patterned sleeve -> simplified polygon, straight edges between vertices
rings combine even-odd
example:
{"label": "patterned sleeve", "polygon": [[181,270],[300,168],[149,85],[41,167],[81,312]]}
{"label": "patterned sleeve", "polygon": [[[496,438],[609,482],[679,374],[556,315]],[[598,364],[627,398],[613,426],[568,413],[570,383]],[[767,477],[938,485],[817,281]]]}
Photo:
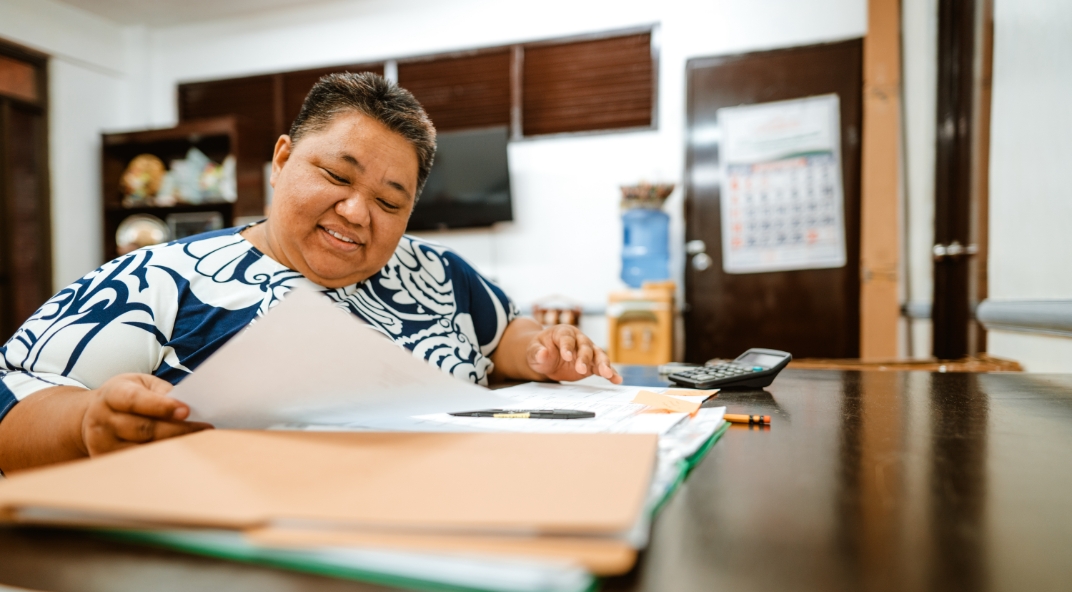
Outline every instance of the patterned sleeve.
{"label": "patterned sleeve", "polygon": [[483,276],[461,257],[449,250],[443,254],[449,262],[452,271],[455,296],[460,311],[466,312],[470,315],[482,355],[490,357],[497,347],[507,325],[519,315],[517,307],[501,288]]}
{"label": "patterned sleeve", "polygon": [[[173,320],[161,304],[175,299],[148,287],[153,275],[158,272],[147,264],[154,253],[147,248],[113,260],[60,291],[32,315],[0,349],[0,420],[20,400],[38,391],[55,386],[74,386],[96,388],[110,377],[127,372],[151,373],[159,363],[163,336],[159,325]],[[165,292],[174,282],[157,282]]]}

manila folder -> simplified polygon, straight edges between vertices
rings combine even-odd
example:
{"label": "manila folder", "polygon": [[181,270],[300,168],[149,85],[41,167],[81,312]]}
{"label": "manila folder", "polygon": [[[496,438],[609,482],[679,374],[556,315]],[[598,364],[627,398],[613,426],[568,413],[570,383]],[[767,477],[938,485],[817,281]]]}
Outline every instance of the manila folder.
{"label": "manila folder", "polygon": [[517,535],[619,535],[633,526],[643,510],[656,459],[658,436],[647,434],[406,433],[245,431],[209,430],[88,459],[14,474],[0,484],[0,517],[15,521],[92,525],[191,526],[242,529],[275,527],[336,528],[374,533]]}

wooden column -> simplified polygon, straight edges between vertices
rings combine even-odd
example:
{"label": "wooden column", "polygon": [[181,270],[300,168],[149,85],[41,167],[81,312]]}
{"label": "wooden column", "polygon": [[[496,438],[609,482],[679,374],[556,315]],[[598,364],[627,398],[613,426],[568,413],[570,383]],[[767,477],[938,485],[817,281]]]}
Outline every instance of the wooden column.
{"label": "wooden column", "polygon": [[860,355],[862,359],[891,359],[898,355],[898,326],[900,315],[899,276],[900,228],[900,88],[901,82],[900,31],[901,19],[900,0],[869,0],[868,32],[864,42],[862,161],[860,335]]}
{"label": "wooden column", "polygon": [[[977,305],[988,297],[989,207],[989,175],[990,133],[993,62],[994,24],[993,20],[994,0],[980,0],[977,10],[978,20],[976,31],[979,41],[979,49],[976,64],[978,71],[975,78],[975,95],[973,163],[972,212],[973,243],[977,245],[977,254],[973,257],[970,275],[970,306],[973,311]],[[987,351],[987,331],[973,316],[969,326],[969,355]]]}

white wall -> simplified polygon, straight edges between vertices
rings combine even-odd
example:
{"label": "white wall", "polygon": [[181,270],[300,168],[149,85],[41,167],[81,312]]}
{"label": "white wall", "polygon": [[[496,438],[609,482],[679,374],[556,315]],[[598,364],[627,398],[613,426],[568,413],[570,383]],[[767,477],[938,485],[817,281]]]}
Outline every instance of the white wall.
{"label": "white wall", "polygon": [[49,55],[49,131],[53,253],[53,282],[58,289],[101,264],[101,241],[100,150],[100,132],[105,128],[133,124],[125,120],[122,105],[130,85],[124,70],[125,50],[123,29],[118,25],[52,0],[3,0],[0,4],[0,39],[8,40]]}
{"label": "white wall", "polygon": [[[684,165],[685,65],[688,58],[831,41],[863,36],[866,26],[866,0],[842,0],[602,1],[548,0],[541,2],[504,2],[500,0],[364,0],[300,7],[240,18],[150,30],[144,42],[151,68],[143,95],[150,99],[150,119],[155,126],[176,122],[175,87],[176,83],[351,62],[403,57],[660,23],[659,129],[649,131],[518,141],[509,148],[516,220],[489,230],[446,232],[429,236],[455,248],[484,272],[498,281],[523,309],[542,296],[561,293],[594,308],[604,305],[608,291],[624,286],[618,279],[620,264],[619,186],[643,180],[681,183]],[[680,279],[683,259],[682,191],[677,191],[667,206],[672,215],[673,267]],[[592,331],[601,342],[602,331]]]}
{"label": "white wall", "polygon": [[[1066,0],[996,0],[991,153],[989,295],[992,300],[1072,299],[1072,133],[1072,4]],[[1072,340],[993,331],[988,334],[989,353],[1022,361],[1028,371],[1072,371]]]}
{"label": "white wall", "polygon": [[[905,197],[908,207],[906,268],[908,283],[907,298],[909,302],[930,303],[933,296],[933,264],[931,249],[933,244],[935,175],[937,72],[937,0],[902,0],[903,48],[904,121],[906,158],[903,164],[906,169]],[[912,341],[902,354],[918,358],[929,357],[932,351],[930,319],[912,320]]]}

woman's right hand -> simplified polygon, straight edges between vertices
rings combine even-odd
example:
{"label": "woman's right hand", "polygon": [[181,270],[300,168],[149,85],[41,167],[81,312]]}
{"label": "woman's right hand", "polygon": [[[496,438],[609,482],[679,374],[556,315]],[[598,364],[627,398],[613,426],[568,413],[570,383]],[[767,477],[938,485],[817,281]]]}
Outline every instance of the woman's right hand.
{"label": "woman's right hand", "polygon": [[211,424],[184,421],[190,414],[190,407],[166,394],[173,388],[170,383],[149,374],[122,374],[112,378],[90,392],[90,400],[83,415],[81,433],[86,453],[93,456],[140,444],[212,428]]}

